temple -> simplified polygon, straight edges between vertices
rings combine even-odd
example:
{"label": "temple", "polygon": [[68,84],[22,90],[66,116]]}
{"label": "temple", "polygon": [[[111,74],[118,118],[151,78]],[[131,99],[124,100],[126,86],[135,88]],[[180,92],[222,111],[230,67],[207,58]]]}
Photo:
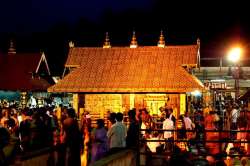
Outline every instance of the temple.
{"label": "temple", "polygon": [[81,113],[84,110],[89,110],[90,113],[102,119],[108,110],[115,112],[125,112],[132,108],[147,108],[152,115],[158,115],[160,107],[171,106],[174,110],[174,114],[177,116],[186,112],[186,94],[197,90],[202,91],[204,87],[202,83],[192,74],[191,69],[199,66],[199,47],[200,42],[194,45],[165,45],[164,37],[162,31],[157,46],[138,46],[134,31],[133,34],[130,47],[112,47],[106,33],[106,38],[103,47],[70,47],[67,60],[65,64],[65,77],[56,84],[48,88],[48,92],[62,92],[73,93],[73,107]]}

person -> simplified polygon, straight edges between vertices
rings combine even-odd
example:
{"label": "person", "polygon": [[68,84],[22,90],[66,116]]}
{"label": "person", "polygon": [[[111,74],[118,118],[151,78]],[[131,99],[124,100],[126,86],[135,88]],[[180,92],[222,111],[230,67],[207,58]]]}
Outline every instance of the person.
{"label": "person", "polygon": [[[242,131],[247,130],[248,130],[247,119],[248,121],[247,116],[247,109],[245,106],[242,111],[241,111],[239,116],[237,120],[238,124],[237,122],[237,126],[238,130]],[[247,141],[247,132],[237,132],[237,140],[242,141]],[[245,143],[241,143],[241,146],[245,147],[245,150],[247,150],[247,144]]]}
{"label": "person", "polygon": [[176,119],[174,115],[173,114],[173,109],[171,108],[166,108],[166,110],[164,110],[168,113],[166,114],[169,114],[169,119],[173,121],[173,125],[176,126]]}
{"label": "person", "polygon": [[[147,110],[145,109],[147,108],[143,108],[142,110],[141,108],[141,129],[151,129],[153,122],[152,124],[152,119]],[[149,131],[141,131],[142,136],[146,138],[150,137],[149,136]]]}
{"label": "person", "polygon": [[[215,140],[219,140],[219,133],[215,131],[209,131],[210,130],[216,130],[216,127],[214,123],[215,121],[214,111],[210,111],[210,112],[205,118],[205,129],[207,130],[210,132],[206,132],[206,140],[211,141]],[[219,153],[219,143],[208,142],[207,141],[206,146],[208,149],[208,150],[211,154],[215,154]]]}
{"label": "person", "polygon": [[3,149],[3,148],[9,144],[10,140],[10,135],[7,129],[8,128],[5,128],[1,123],[0,125],[0,165],[7,165],[6,157],[4,152]]}
{"label": "person", "polygon": [[177,134],[177,138],[180,139],[186,139],[187,138],[186,135],[186,131],[184,119],[184,115],[182,114],[181,114],[178,119],[177,124],[177,130],[178,128]]}
{"label": "person", "polygon": [[30,148],[31,134],[31,125],[32,119],[30,115],[32,115],[32,112],[27,108],[21,111],[22,115],[22,121],[21,121],[19,130],[21,139],[21,149],[24,151],[28,150]]}
{"label": "person", "polygon": [[132,110],[129,111],[128,114],[130,124],[127,132],[126,142],[126,146],[130,148],[137,147],[139,138],[139,124],[136,120],[136,111],[132,109]]}
{"label": "person", "polygon": [[80,166],[81,165],[80,158],[80,146],[81,140],[80,131],[78,125],[77,119],[76,118],[74,109],[68,109],[67,111],[66,118],[63,122],[63,141],[65,148],[64,150],[65,154],[65,164],[68,165]]}
{"label": "person", "polygon": [[[174,124],[172,120],[171,121],[169,117],[170,115],[171,114],[166,114],[166,117],[164,121],[163,122],[163,130],[173,130],[174,128]],[[163,134],[164,139],[168,140],[168,141],[173,139],[173,132],[171,131],[164,131],[164,136]],[[171,144],[172,144],[171,142],[167,142],[165,146],[167,150],[171,150]]]}
{"label": "person", "polygon": [[104,127],[104,120],[102,119],[98,119],[97,122],[97,127],[92,133],[92,140],[91,163],[93,163],[101,158],[107,153],[108,149],[107,140],[108,140],[107,136],[107,132],[105,128]]}
{"label": "person", "polygon": [[8,109],[3,109],[2,112],[2,117],[0,123],[1,125],[7,128],[7,120],[8,122],[10,115],[9,117],[9,113]]}
{"label": "person", "polygon": [[202,140],[204,137],[203,132],[204,134],[203,130],[204,132],[204,117],[201,111],[202,110],[196,110],[194,114],[194,122],[196,134],[194,135],[196,135],[196,139],[198,140]]}
{"label": "person", "polygon": [[87,127],[89,132],[91,132],[91,116],[88,111],[85,111],[82,116],[81,119],[81,125],[83,129],[85,126]]}
{"label": "person", "polygon": [[[189,118],[187,110],[184,115],[184,119],[185,129],[188,130],[193,130],[195,128],[194,124],[193,124],[191,119]],[[187,131],[186,135],[188,140],[192,138],[193,134],[193,132]]]}
{"label": "person", "polygon": [[[248,108],[246,113],[247,125],[247,130],[249,130],[250,128],[250,111]],[[250,155],[250,143],[248,143],[247,148],[247,154]],[[248,132],[246,136],[247,140],[250,140],[250,132]]]}
{"label": "person", "polygon": [[111,112],[112,111],[108,110],[106,115],[107,121],[107,127],[106,125],[107,129],[110,129],[112,124],[110,122],[108,119],[109,119]]}
{"label": "person", "polygon": [[159,117],[161,122],[163,122],[165,120],[166,114],[164,107],[160,107],[159,110]]}
{"label": "person", "polygon": [[232,130],[236,130],[237,128],[237,120],[239,116],[239,112],[236,105],[235,104],[231,113],[232,118],[231,125],[232,123],[231,128]]}
{"label": "person", "polygon": [[112,124],[111,128],[108,130],[107,134],[109,145],[110,152],[108,153],[114,153],[119,150],[125,147],[126,147],[126,132],[127,134],[126,126],[122,123],[123,115],[122,113],[111,113],[110,116],[110,121]]}
{"label": "person", "polygon": [[11,115],[11,110],[9,109],[4,109],[3,116],[3,118],[1,120],[1,124],[8,129],[11,134],[15,134],[16,130],[17,130],[17,125],[18,125],[15,120]]}

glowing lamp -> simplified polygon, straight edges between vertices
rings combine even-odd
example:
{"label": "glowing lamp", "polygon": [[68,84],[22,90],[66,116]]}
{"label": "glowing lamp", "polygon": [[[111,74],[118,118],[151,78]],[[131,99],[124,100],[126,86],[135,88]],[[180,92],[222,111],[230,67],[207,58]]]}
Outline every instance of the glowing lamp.
{"label": "glowing lamp", "polygon": [[240,57],[242,53],[242,49],[238,47],[236,48],[234,48],[229,51],[228,56],[228,60],[234,63],[238,61],[239,61]]}

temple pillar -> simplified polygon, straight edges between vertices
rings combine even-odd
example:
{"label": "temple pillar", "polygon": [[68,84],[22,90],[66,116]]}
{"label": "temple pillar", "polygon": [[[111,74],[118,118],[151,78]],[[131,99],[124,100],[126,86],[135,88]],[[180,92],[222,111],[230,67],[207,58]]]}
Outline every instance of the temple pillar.
{"label": "temple pillar", "polygon": [[135,94],[130,94],[129,97],[129,105],[130,103],[129,108],[130,109],[135,108]]}
{"label": "temple pillar", "polygon": [[78,93],[74,93],[73,96],[73,108],[75,111],[77,115],[78,113],[78,106],[79,100]]}
{"label": "temple pillar", "polygon": [[185,114],[186,110],[186,94],[180,94],[180,115],[183,114]]}
{"label": "temple pillar", "polygon": [[20,106],[22,109],[26,107],[27,105],[28,98],[27,93],[28,92],[20,92]]}

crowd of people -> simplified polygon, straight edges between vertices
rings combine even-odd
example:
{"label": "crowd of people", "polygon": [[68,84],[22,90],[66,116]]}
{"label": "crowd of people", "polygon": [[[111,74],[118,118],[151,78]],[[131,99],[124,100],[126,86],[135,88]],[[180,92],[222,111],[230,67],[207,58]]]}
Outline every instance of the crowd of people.
{"label": "crowd of people", "polygon": [[98,119],[95,127],[91,121],[91,117],[87,111],[82,115],[80,120],[78,120],[74,109],[70,108],[69,109],[65,108],[57,109],[49,107],[45,108],[33,108],[31,109],[27,108],[19,110],[12,108],[2,108],[0,114],[0,129],[1,139],[0,143],[1,147],[1,163],[5,163],[4,159],[7,157],[2,153],[4,147],[7,146],[10,141],[11,137],[17,138],[17,146],[15,150],[16,154],[29,153],[47,147],[53,147],[57,149],[57,155],[53,161],[55,165],[81,165],[81,161],[80,157],[86,147],[88,150],[88,164],[93,163],[104,156],[115,153],[116,152],[127,147],[135,147],[135,136],[138,135],[139,126],[135,119],[135,111],[129,111],[130,126],[127,129],[127,126],[123,124],[123,113],[110,113],[109,118],[109,127],[105,126],[105,123],[103,119]]}
{"label": "crowd of people", "polygon": [[[1,134],[0,145],[1,150],[0,155],[1,162],[3,163],[5,157],[2,151],[12,137],[18,138],[17,147],[16,149],[17,153],[26,153],[46,147],[56,147],[58,154],[53,161],[55,165],[81,165],[81,154],[87,150],[88,154],[86,159],[89,165],[106,156],[115,153],[126,148],[130,148],[138,150],[142,152],[150,152],[144,162],[149,163],[153,159],[149,156],[156,153],[161,154],[168,153],[161,162],[179,162],[183,160],[173,160],[177,157],[172,155],[180,151],[206,155],[207,158],[215,162],[224,162],[221,156],[217,161],[215,156],[226,153],[229,154],[236,151],[241,154],[250,154],[249,143],[239,143],[236,141],[246,141],[250,139],[250,134],[244,130],[249,130],[250,124],[250,111],[245,107],[240,107],[236,105],[229,105],[221,112],[216,112],[211,108],[207,107],[202,110],[198,110],[193,113],[188,112],[175,118],[173,109],[169,107],[160,107],[160,115],[156,117],[149,114],[146,108],[137,110],[135,109],[129,110],[126,116],[128,116],[128,123],[124,123],[124,117],[123,113],[108,112],[106,116],[107,120],[103,119],[97,119],[95,124],[89,112],[85,111],[78,120],[74,109],[70,108],[55,108],[51,107],[41,108],[27,108],[19,110],[13,107],[7,108],[2,108],[0,112],[0,130]],[[213,142],[217,140],[225,140],[225,142]],[[185,140],[182,142],[173,142],[177,140]],[[226,130],[229,132],[218,132],[222,130]]]}
{"label": "crowd of people", "polygon": [[[144,151],[148,151],[154,153],[170,152],[173,154],[178,147],[183,152],[190,152],[196,155],[193,156],[202,156],[215,163],[217,162],[221,164],[225,162],[229,157],[225,158],[223,157],[235,155],[246,156],[250,154],[250,143],[245,142],[250,139],[250,132],[248,132],[250,125],[250,112],[246,106],[240,106],[234,103],[225,106],[221,112],[210,107],[206,107],[195,111],[192,113],[186,111],[184,115],[180,115],[177,119],[173,114],[173,110],[170,108],[160,108],[161,113],[160,117],[154,118],[148,114],[147,110],[142,110],[141,129],[149,129],[147,130],[142,130],[141,133],[146,142]],[[191,158],[189,153],[186,159]],[[182,160],[177,160],[175,161],[179,162]],[[246,158],[239,157],[245,160]],[[175,144],[173,140],[176,140]]]}

